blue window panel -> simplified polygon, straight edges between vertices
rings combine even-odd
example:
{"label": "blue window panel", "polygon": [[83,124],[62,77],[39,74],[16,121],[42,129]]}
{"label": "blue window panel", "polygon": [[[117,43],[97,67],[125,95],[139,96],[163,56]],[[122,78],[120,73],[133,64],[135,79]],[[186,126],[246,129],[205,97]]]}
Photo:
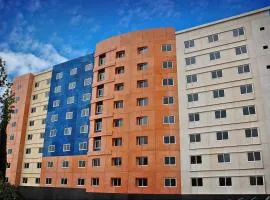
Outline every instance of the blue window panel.
{"label": "blue window panel", "polygon": [[[88,143],[88,133],[80,133],[80,126],[84,125],[88,125],[88,130],[90,130],[89,124],[90,110],[90,100],[86,101],[82,101],[82,97],[84,93],[92,93],[92,84],[90,85],[84,86],[84,80],[88,78],[93,79],[93,70],[85,71],[85,67],[88,63],[93,65],[94,59],[94,54],[90,54],[54,66],[52,72],[49,100],[44,139],[43,157],[56,156],[60,156],[83,155],[87,154],[87,150],[79,150],[79,143],[86,142]],[[85,117],[81,117],[81,109],[89,108],[89,116]],[[72,131],[71,135],[64,135],[64,129],[68,127],[72,127]],[[74,95],[74,104],[67,104],[67,98]],[[66,112],[73,112],[73,119],[66,120]],[[70,151],[63,152],[63,144],[70,144]],[[76,87],[71,90],[67,89],[70,82],[76,82]],[[50,121],[53,114],[58,114],[58,121],[54,122]],[[53,100],[60,100],[60,104],[59,107],[53,107]],[[54,93],[54,88],[57,86],[61,86],[61,93]],[[48,152],[49,145],[55,145],[55,152]],[[56,129],[56,137],[50,137],[50,130],[54,130],[52,129]],[[77,67],[77,74],[74,75],[70,75],[70,70]],[[57,80],[56,78],[56,74],[62,72],[63,74],[62,78]]]}

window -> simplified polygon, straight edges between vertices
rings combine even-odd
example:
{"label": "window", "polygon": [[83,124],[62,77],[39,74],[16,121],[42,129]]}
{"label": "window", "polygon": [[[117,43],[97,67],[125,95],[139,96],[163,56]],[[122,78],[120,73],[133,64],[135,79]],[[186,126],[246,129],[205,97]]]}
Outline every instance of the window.
{"label": "window", "polygon": [[199,101],[198,100],[198,93],[192,93],[194,94],[189,94],[187,95],[188,101],[189,102]]}
{"label": "window", "polygon": [[70,144],[63,144],[63,152],[70,151]]}
{"label": "window", "polygon": [[100,158],[93,158],[92,161],[92,167],[95,167],[100,166]]}
{"label": "window", "polygon": [[93,64],[91,63],[86,65],[85,66],[85,71],[89,71],[93,69]]}
{"label": "window", "polygon": [[231,177],[219,177],[219,186],[232,186],[232,181]]}
{"label": "window", "polygon": [[142,46],[144,47],[140,47],[137,49],[138,53],[139,54],[143,54],[147,53],[148,49],[148,47],[146,46]]}
{"label": "window", "polygon": [[170,44],[162,44],[162,51],[165,52],[172,51],[172,45]]}
{"label": "window", "polygon": [[224,89],[216,89],[218,90],[214,90],[213,93],[213,98],[218,98],[226,96],[225,95]]}
{"label": "window", "polygon": [[136,124],[139,125],[147,125],[148,123],[148,117],[147,116],[143,116],[141,117],[137,117],[136,120]]}
{"label": "window", "polygon": [[144,156],[140,157],[136,157],[136,161],[137,165],[148,165],[148,157]]}
{"label": "window", "polygon": [[52,178],[46,178],[46,183],[47,185],[52,184]]}
{"label": "window", "polygon": [[111,186],[116,187],[120,187],[121,185],[121,178],[111,178]]}
{"label": "window", "polygon": [[189,122],[193,122],[198,121],[200,120],[199,113],[189,113]]}
{"label": "window", "polygon": [[44,105],[43,107],[43,111],[47,111],[48,109],[48,105]]}
{"label": "window", "polygon": [[243,115],[249,115],[256,114],[255,107],[256,106],[251,105],[249,106],[244,106],[243,109]]}
{"label": "window", "polygon": [[11,163],[7,163],[6,168],[10,168],[11,167]]}
{"label": "window", "polygon": [[36,121],[32,120],[30,121],[29,122],[29,126],[34,126],[34,122]]}
{"label": "window", "polygon": [[195,156],[191,156],[190,159],[190,164],[201,164],[202,163],[202,159],[201,155],[197,155]]}
{"label": "window", "polygon": [[55,122],[58,121],[58,115],[56,114],[54,115],[52,115],[51,118],[51,122]]}
{"label": "window", "polygon": [[245,129],[245,134],[247,138],[254,137],[258,137],[258,129],[256,128],[249,128]]}
{"label": "window", "polygon": [[46,119],[44,119],[46,118],[42,119],[42,123],[43,125],[46,124]]}
{"label": "window", "polygon": [[95,122],[95,132],[101,132],[102,130],[102,119],[96,119]]}
{"label": "window", "polygon": [[162,85],[165,86],[173,86],[174,85],[174,81],[173,78],[166,78],[162,80]]}
{"label": "window", "polygon": [[37,100],[38,99],[38,95],[37,94],[32,96],[32,100]]}
{"label": "window", "polygon": [[8,155],[12,154],[12,149],[7,149],[7,153]]}
{"label": "window", "polygon": [[73,104],[75,99],[74,96],[70,96],[72,97],[68,97],[67,100],[67,104]]}
{"label": "window", "polygon": [[230,154],[229,153],[225,153],[223,154],[218,154],[218,163],[229,163],[230,161]]}
{"label": "window", "polygon": [[68,179],[66,178],[61,178],[61,185],[67,185]]}
{"label": "window", "polygon": [[75,88],[76,86],[76,82],[71,82],[70,84],[69,82],[68,89],[70,90]]}
{"label": "window", "polygon": [[215,118],[218,119],[222,118],[226,118],[226,110],[224,109],[220,110],[216,110],[215,113]]}
{"label": "window", "polygon": [[27,136],[27,140],[32,140],[33,135],[32,134],[28,134]]}
{"label": "window", "polygon": [[79,168],[85,168],[86,166],[86,161],[84,160],[79,160],[78,165]]}
{"label": "window", "polygon": [[125,51],[124,50],[116,52],[116,58],[121,58],[125,57]]}
{"label": "window", "polygon": [[268,45],[264,45],[263,48],[264,49],[268,49]]}
{"label": "window", "polygon": [[189,58],[185,58],[186,65],[191,65],[196,63],[196,57],[187,57]]}
{"label": "window", "polygon": [[102,114],[103,110],[103,102],[101,101],[99,102],[97,102],[96,105],[96,115],[101,114]]}
{"label": "window", "polygon": [[245,44],[244,46],[236,47],[235,50],[236,55],[238,55],[242,54],[247,53],[247,49]]}
{"label": "window", "polygon": [[213,52],[209,54],[210,58],[210,60],[213,60],[220,59],[220,53],[218,50],[217,52]]}
{"label": "window", "polygon": [[11,126],[14,127],[16,127],[16,122],[12,122]]}
{"label": "window", "polygon": [[167,165],[175,165],[176,163],[176,158],[172,156],[168,156],[164,157],[164,164]]}
{"label": "window", "polygon": [[141,63],[137,64],[137,70],[139,71],[143,71],[147,69],[148,67],[148,63],[144,62],[146,63]]}
{"label": "window", "polygon": [[10,135],[9,140],[14,140],[15,136],[14,135]]}
{"label": "window", "polygon": [[35,178],[35,182],[36,184],[40,184],[40,178]]}
{"label": "window", "polygon": [[60,72],[56,74],[56,80],[62,79],[63,75],[63,72]]}
{"label": "window", "polygon": [[125,70],[124,67],[125,66],[119,66],[121,67],[116,67],[115,70],[115,74],[123,74]]}
{"label": "window", "polygon": [[124,83],[119,83],[114,85],[116,86],[114,87],[115,89],[115,91],[120,91],[124,90]]}
{"label": "window", "polygon": [[99,178],[91,178],[91,186],[99,186]]}
{"label": "window", "polygon": [[40,162],[37,163],[37,168],[41,168],[42,167],[42,163]]}
{"label": "window", "polygon": [[56,86],[54,90],[54,93],[58,93],[61,92],[61,86]]}
{"label": "window", "polygon": [[85,79],[84,80],[84,86],[86,86],[91,85],[92,79],[93,78],[87,78]]}
{"label": "window", "polygon": [[53,168],[53,164],[54,165],[52,161],[48,161],[47,164],[47,168]]}
{"label": "window", "polygon": [[190,48],[195,46],[194,40],[187,40],[189,41],[185,41],[184,44],[185,48]]}
{"label": "window", "polygon": [[196,187],[199,186],[203,186],[203,178],[191,178],[191,183],[193,187],[196,186]]}
{"label": "window", "polygon": [[250,71],[250,69],[249,64],[244,64],[246,65],[240,65],[236,68],[238,69],[238,74],[247,73],[251,72]]}
{"label": "window", "polygon": [[222,70],[215,70],[217,71],[213,71],[211,72],[212,78],[213,79],[219,78],[223,76],[222,74]]}
{"label": "window", "polygon": [[163,61],[162,64],[162,68],[165,69],[172,69],[173,67],[173,62],[171,61]]}
{"label": "window", "polygon": [[119,101],[115,101],[114,104],[114,108],[116,109],[123,108],[123,100],[117,100]]}
{"label": "window", "polygon": [[53,107],[59,107],[60,101],[61,100],[54,100],[53,103]]}
{"label": "window", "polygon": [[72,127],[67,127],[69,128],[64,128],[64,135],[71,135],[72,131]]}
{"label": "window", "polygon": [[90,100],[91,94],[89,93],[85,93],[84,95],[83,93],[82,100],[82,101],[86,101]]}
{"label": "window", "polygon": [[112,145],[115,146],[122,146],[122,138],[113,138],[112,141]]}
{"label": "window", "polygon": [[32,107],[31,109],[31,113],[35,113],[36,111],[36,107]]}
{"label": "window", "polygon": [[62,168],[68,168],[69,166],[69,161],[63,160],[62,163]]}
{"label": "window", "polygon": [[148,136],[137,136],[136,139],[136,145],[144,145],[148,144]]}
{"label": "window", "polygon": [[265,27],[260,27],[260,31],[266,30],[265,29]]}
{"label": "window", "polygon": [[27,183],[28,182],[28,178],[23,177],[22,181],[23,183]]}
{"label": "window", "polygon": [[106,62],[106,56],[107,55],[103,54],[99,56],[99,66],[104,65]]}
{"label": "window", "polygon": [[[15,102],[17,103],[20,99],[20,97],[18,96],[15,97]],[[34,100],[34,99],[33,98],[33,100]]]}
{"label": "window", "polygon": [[195,74],[191,75],[187,75],[186,78],[187,83],[190,83],[197,82],[197,75]]}
{"label": "window", "polygon": [[163,116],[163,124],[174,124],[175,122],[175,116]]}
{"label": "window", "polygon": [[66,112],[66,119],[73,119],[73,112]]}
{"label": "window", "polygon": [[113,122],[114,127],[121,127],[123,124],[123,119],[114,119]]}
{"label": "window", "polygon": [[209,43],[214,42],[219,40],[218,35],[219,34],[215,34],[208,36],[208,41]]}
{"label": "window", "polygon": [[48,91],[44,93],[44,95],[46,98],[49,97],[49,92]]}
{"label": "window", "polygon": [[55,145],[49,145],[48,148],[48,152],[55,152]]}
{"label": "window", "polygon": [[85,117],[89,116],[89,109],[87,108],[83,109],[81,111],[81,117]]}
{"label": "window", "polygon": [[228,140],[228,131],[218,131],[217,133],[216,131],[216,136],[217,140]]}
{"label": "window", "polygon": [[100,151],[101,149],[101,137],[95,137],[93,140],[93,151]]}
{"label": "window", "polygon": [[246,34],[244,32],[244,28],[242,27],[240,28],[234,29],[233,32],[233,36],[236,37]]}
{"label": "window", "polygon": [[147,187],[148,185],[148,179],[146,178],[136,178],[136,187]]}
{"label": "window", "polygon": [[43,147],[39,147],[38,153],[43,153]]}
{"label": "window", "polygon": [[148,80],[141,80],[137,81],[137,88],[144,88],[148,87]]}
{"label": "window", "polygon": [[77,73],[77,68],[74,68],[70,70],[70,75],[73,76],[71,75],[76,75]]}
{"label": "window", "polygon": [[148,98],[146,97],[144,98],[137,98],[137,106],[147,106],[148,104]]}
{"label": "window", "polygon": [[29,163],[24,163],[24,168],[27,168],[25,169],[29,168]]}
{"label": "window", "polygon": [[78,178],[77,183],[78,186],[84,186],[85,184],[85,179],[83,178]]}
{"label": "window", "polygon": [[252,84],[246,84],[248,85],[244,85],[240,86],[240,93],[243,94],[252,93],[253,91]]}
{"label": "window", "polygon": [[250,176],[250,185],[264,185],[263,176]]}
{"label": "window", "polygon": [[176,142],[175,136],[164,136],[163,139],[164,144],[175,144]]}
{"label": "window", "polygon": [[98,70],[97,80],[99,81],[103,81],[105,78],[105,69],[100,69],[102,70]]}
{"label": "window", "polygon": [[55,137],[56,135],[57,130],[55,129],[51,130],[50,131],[49,137]]}
{"label": "window", "polygon": [[112,159],[112,166],[121,166],[122,162],[122,158],[120,157],[115,157],[113,158]]}
{"label": "window", "polygon": [[80,127],[80,133],[88,133],[88,125],[83,125],[81,126]]}
{"label": "window", "polygon": [[87,150],[87,142],[82,142],[80,143],[79,144],[79,149],[80,151],[85,150]]}
{"label": "window", "polygon": [[51,81],[50,77],[49,79],[46,80],[46,84],[49,85]]}
{"label": "window", "polygon": [[174,97],[172,96],[167,96],[163,97],[163,104],[167,105],[175,103],[174,102]]}
{"label": "window", "polygon": [[259,152],[249,152],[247,153],[248,159],[248,161],[257,161],[261,160],[261,153]]}
{"label": "window", "polygon": [[26,148],[26,154],[31,154],[31,148]]}

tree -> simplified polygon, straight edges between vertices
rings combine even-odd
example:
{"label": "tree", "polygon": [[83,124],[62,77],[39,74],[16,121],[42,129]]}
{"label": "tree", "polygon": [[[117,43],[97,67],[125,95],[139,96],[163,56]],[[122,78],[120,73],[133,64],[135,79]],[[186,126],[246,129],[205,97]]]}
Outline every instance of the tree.
{"label": "tree", "polygon": [[12,83],[9,82],[8,79],[5,67],[5,62],[0,57],[0,109],[1,107],[0,114],[0,165],[0,181],[3,182],[5,181],[6,173],[7,156],[6,153],[7,136],[6,129],[7,131],[7,126],[10,120],[11,114],[13,111],[12,106],[14,102],[14,94],[13,94],[11,89]]}

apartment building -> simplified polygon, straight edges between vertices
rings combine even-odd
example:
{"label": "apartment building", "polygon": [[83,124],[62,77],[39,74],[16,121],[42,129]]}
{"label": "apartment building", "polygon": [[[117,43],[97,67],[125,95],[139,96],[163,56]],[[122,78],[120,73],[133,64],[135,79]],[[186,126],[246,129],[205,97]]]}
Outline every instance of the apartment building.
{"label": "apartment building", "polygon": [[270,161],[269,157],[270,151],[270,125],[269,121],[270,111],[269,99],[270,95],[270,53],[269,49],[270,43],[270,16],[269,7],[229,18],[181,31],[176,32],[178,79],[179,111],[181,158],[181,194],[270,194]]}
{"label": "apartment building", "polygon": [[87,182],[86,191],[104,193],[141,194],[180,194],[180,167],[179,144],[178,107],[176,72],[175,30],[171,28],[161,28],[134,32],[113,37],[100,42],[96,46],[93,82],[93,94],[91,102],[91,110],[88,155]]}
{"label": "apartment building", "polygon": [[20,185],[25,186],[40,186],[40,177],[42,157],[44,136],[45,131],[46,119],[48,104],[51,76],[51,71],[49,70],[34,75],[32,87],[32,91],[30,100],[30,104],[28,114],[27,126],[26,130],[23,154],[22,167]]}

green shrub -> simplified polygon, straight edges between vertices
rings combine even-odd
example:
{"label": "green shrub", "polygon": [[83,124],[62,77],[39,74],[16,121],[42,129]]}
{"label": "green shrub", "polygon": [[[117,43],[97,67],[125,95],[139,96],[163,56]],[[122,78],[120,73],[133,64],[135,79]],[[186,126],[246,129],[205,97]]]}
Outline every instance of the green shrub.
{"label": "green shrub", "polygon": [[22,200],[22,198],[19,193],[17,188],[15,186],[11,185],[8,183],[3,183],[1,180],[0,183],[0,200]]}

